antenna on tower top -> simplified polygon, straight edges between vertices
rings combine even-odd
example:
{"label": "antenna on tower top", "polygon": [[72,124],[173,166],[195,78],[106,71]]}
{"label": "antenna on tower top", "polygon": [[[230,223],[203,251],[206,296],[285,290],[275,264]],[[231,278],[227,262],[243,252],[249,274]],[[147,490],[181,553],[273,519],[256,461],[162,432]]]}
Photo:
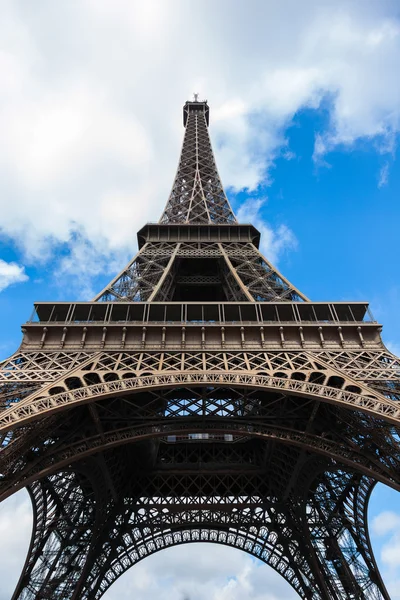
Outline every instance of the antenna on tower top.
{"label": "antenna on tower top", "polygon": [[193,94],[194,98],[194,102],[198,102],[199,93],[195,93]]}

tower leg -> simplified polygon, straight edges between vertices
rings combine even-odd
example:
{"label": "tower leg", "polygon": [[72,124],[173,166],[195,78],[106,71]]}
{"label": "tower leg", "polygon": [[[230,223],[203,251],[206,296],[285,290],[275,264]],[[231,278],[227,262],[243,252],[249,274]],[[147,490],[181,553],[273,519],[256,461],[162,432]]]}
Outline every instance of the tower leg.
{"label": "tower leg", "polygon": [[95,537],[100,526],[104,503],[92,484],[89,472],[81,471],[77,472],[63,472],[35,483],[29,488],[34,514],[33,533],[27,559],[21,576],[11,600],[29,600],[46,599],[69,600],[80,598],[80,592],[91,557]]}
{"label": "tower leg", "polygon": [[367,504],[374,482],[368,478],[340,471],[323,473],[313,485],[307,501],[307,515],[308,527],[311,543],[323,571],[325,580],[332,591],[328,598],[367,600],[391,600],[382,581],[374,558],[368,533],[367,518]]}

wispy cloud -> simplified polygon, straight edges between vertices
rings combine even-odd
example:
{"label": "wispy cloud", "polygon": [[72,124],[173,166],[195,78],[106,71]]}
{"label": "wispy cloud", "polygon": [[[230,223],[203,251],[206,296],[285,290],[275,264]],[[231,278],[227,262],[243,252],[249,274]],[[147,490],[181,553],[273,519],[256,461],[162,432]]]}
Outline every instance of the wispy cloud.
{"label": "wispy cloud", "polygon": [[[131,254],[123,250],[110,249],[109,245],[105,237],[103,241],[103,245],[99,248],[91,242],[80,233],[75,233],[67,246],[67,251],[57,259],[54,269],[55,282],[63,292],[65,298],[66,292],[69,298],[74,297],[86,301],[91,299],[99,290],[93,289],[92,284],[94,279],[100,275],[110,276],[116,274],[128,261]],[[132,255],[134,251],[135,243],[132,239]]]}
{"label": "wispy cloud", "polygon": [[390,511],[384,511],[375,517],[372,522],[372,529],[377,536],[386,536],[386,540],[381,549],[381,558],[382,562],[387,568],[392,569],[400,568],[400,514]]}
{"label": "wispy cloud", "polygon": [[4,290],[11,285],[23,282],[29,279],[23,267],[14,262],[7,262],[1,259],[0,260],[0,292]]}
{"label": "wispy cloud", "polygon": [[387,341],[385,344],[389,351],[393,353],[395,355],[399,357],[400,357],[400,343],[397,342]]}
{"label": "wispy cloud", "polygon": [[388,184],[389,176],[389,164],[385,163],[380,170],[379,174],[378,187],[381,188],[387,185]]}
{"label": "wispy cloud", "polygon": [[251,223],[261,232],[261,238],[260,249],[266,258],[272,263],[277,264],[282,254],[289,250],[295,250],[297,247],[297,240],[294,234],[290,228],[284,224],[280,224],[275,230],[262,216],[262,209],[268,201],[264,198],[250,198],[238,208],[237,214],[238,220],[244,223]]}
{"label": "wispy cloud", "polygon": [[399,579],[400,563],[400,513],[388,510],[382,512],[372,519],[371,530],[377,540],[381,541],[380,562],[383,567],[383,575],[392,598],[400,598],[398,583]]}
{"label": "wispy cloud", "polygon": [[1,583],[0,590],[0,600],[7,600],[11,597],[20,575],[28,551],[30,538],[32,530],[32,511],[30,499],[26,491],[22,491],[1,503],[0,518],[0,539],[6,542],[1,545],[0,550],[0,579]]}

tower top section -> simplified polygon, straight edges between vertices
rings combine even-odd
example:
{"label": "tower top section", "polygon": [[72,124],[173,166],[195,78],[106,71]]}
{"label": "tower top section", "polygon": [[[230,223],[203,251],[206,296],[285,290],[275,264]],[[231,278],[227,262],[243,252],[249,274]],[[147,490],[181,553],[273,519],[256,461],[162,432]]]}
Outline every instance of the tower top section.
{"label": "tower top section", "polygon": [[95,297],[93,301],[132,302],[198,302],[267,302],[274,301],[295,302],[307,299],[262,256],[258,249],[260,234],[253,226],[238,224],[225,193],[216,166],[208,131],[209,108],[206,100],[200,101],[196,93],[192,101],[187,101],[183,108],[185,131],[182,149],[177,171],[169,199],[159,222],[147,225],[138,232],[139,252],[121,272]]}
{"label": "tower top section", "polygon": [[186,129],[178,168],[169,199],[159,223],[204,224],[231,224],[237,222],[234,214],[224,191],[217,169],[208,131],[210,109],[206,100],[200,102],[196,93],[193,101],[187,101],[183,108],[183,123]]}
{"label": "tower top section", "polygon": [[183,125],[186,127],[187,122],[190,111],[196,111],[201,112],[204,114],[207,126],[209,126],[209,116],[210,110],[208,105],[207,100],[201,101],[198,100],[198,94],[194,94],[194,100],[186,102],[183,108]]}

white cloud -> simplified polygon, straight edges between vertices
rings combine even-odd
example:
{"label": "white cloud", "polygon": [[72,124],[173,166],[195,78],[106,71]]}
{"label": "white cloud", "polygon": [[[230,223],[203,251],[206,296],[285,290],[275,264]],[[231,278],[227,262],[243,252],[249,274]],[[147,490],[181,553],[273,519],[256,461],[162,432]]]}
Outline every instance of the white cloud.
{"label": "white cloud", "polygon": [[[134,251],[136,230],[146,221],[158,219],[172,183],[183,131],[179,128],[181,104],[195,90],[209,97],[211,108],[211,132],[223,181],[234,189],[254,190],[261,181],[267,182],[270,164],[286,144],[285,130],[298,110],[305,107],[317,108],[323,100],[329,107],[329,125],[316,135],[315,156],[319,158],[338,144],[352,145],[358,139],[373,139],[379,151],[391,151],[399,124],[400,80],[395,76],[400,58],[400,31],[395,2],[367,3],[362,1],[328,0],[322,3],[292,0],[279,3],[254,1],[251,12],[245,2],[236,2],[234,12],[226,0],[207,0],[196,6],[195,17],[191,3],[175,0],[168,3],[119,0],[76,0],[62,4],[45,0],[34,8],[21,1],[3,3],[0,27],[0,75],[3,85],[0,106],[1,145],[0,150],[0,189],[1,231],[16,241],[31,261],[46,260],[57,242],[73,247],[77,232],[102,258],[99,263],[107,264],[121,254]],[[196,19],[196,34],[186,25]]]}
{"label": "white cloud", "polygon": [[22,282],[27,280],[28,278],[24,270],[24,267],[19,266],[16,262],[7,262],[1,259],[0,260],[0,292],[7,288],[9,286],[13,284]]}
{"label": "white cloud", "polygon": [[[70,300],[76,299],[86,301],[92,299],[100,290],[93,289],[92,284],[92,280],[100,273],[110,273],[117,272],[129,261],[130,255],[122,250],[118,250],[108,253],[98,251],[97,247],[81,234],[77,232],[73,236],[70,241],[68,253],[60,258],[54,275],[56,283],[63,289],[63,299]],[[107,245],[107,241],[104,237],[104,244]],[[65,287],[65,282],[69,283]]]}
{"label": "white cloud", "polygon": [[380,536],[385,535],[390,532],[394,529],[400,527],[400,516],[392,511],[385,511],[375,516],[372,522],[372,529],[376,535]]}
{"label": "white cloud", "polygon": [[381,558],[383,563],[388,566],[392,568],[400,567],[400,530],[397,534],[393,535],[388,543],[383,546],[381,553]]}
{"label": "white cloud", "polygon": [[0,507],[0,579],[1,583],[0,588],[0,600],[7,600],[11,597],[22,570],[28,549],[32,530],[32,513],[31,504],[27,492],[23,490],[3,502]]}
{"label": "white cloud", "polygon": [[251,223],[260,231],[261,237],[260,250],[269,261],[276,265],[281,254],[290,249],[296,249],[297,245],[297,241],[295,235],[286,225],[282,224],[275,230],[261,217],[261,210],[267,199],[257,198],[255,199],[250,199],[240,206],[237,212],[238,220],[244,223]]}
{"label": "white cloud", "polygon": [[378,187],[380,188],[385,186],[388,184],[389,176],[389,164],[385,163],[382,167],[379,173]]}
{"label": "white cloud", "polygon": [[389,351],[393,353],[396,356],[400,357],[400,344],[396,342],[389,341],[385,343],[385,344]]}
{"label": "white cloud", "polygon": [[383,511],[372,519],[371,528],[372,532],[380,542],[380,562],[383,567],[382,574],[392,598],[396,599],[400,597],[399,579],[400,565],[400,514],[393,511]]}

